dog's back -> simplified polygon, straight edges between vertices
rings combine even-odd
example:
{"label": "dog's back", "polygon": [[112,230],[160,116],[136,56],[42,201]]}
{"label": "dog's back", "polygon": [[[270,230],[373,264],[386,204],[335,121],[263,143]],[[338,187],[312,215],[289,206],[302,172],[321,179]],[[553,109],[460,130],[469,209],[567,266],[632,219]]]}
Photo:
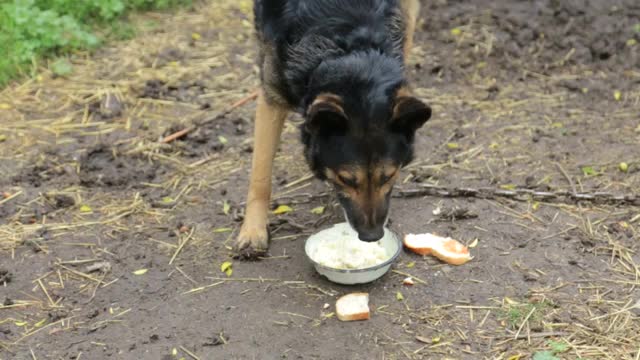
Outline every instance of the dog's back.
{"label": "dog's back", "polygon": [[300,107],[307,89],[312,72],[323,60],[351,53],[373,51],[396,59],[402,62],[407,17],[403,15],[402,0],[256,0],[254,7],[256,29],[261,50],[260,63],[263,83],[267,86],[272,97],[281,103],[285,102],[293,108]]}

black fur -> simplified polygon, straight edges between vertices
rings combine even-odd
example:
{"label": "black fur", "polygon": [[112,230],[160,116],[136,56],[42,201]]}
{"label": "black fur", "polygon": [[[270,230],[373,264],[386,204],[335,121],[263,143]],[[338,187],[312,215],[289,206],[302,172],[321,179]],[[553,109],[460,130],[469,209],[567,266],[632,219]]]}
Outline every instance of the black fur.
{"label": "black fur", "polygon": [[[415,131],[430,117],[430,110],[425,104],[407,102],[409,107],[399,112],[396,94],[400,88],[405,86],[403,50],[405,27],[399,0],[255,0],[254,6],[256,30],[261,47],[260,56],[261,78],[268,99],[295,110],[305,115],[305,124],[300,128],[307,161],[318,178],[325,179],[325,169],[337,169],[352,164],[366,167],[386,161],[403,166],[411,161],[413,154],[412,145]],[[330,109],[309,113],[309,107],[319,95],[328,93],[337,96],[341,101],[342,112],[335,112]]]}

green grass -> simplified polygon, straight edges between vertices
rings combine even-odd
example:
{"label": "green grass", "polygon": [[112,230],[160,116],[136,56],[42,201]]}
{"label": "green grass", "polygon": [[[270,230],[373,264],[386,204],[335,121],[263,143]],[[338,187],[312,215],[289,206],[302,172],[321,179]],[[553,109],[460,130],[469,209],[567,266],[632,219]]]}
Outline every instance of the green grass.
{"label": "green grass", "polygon": [[[526,318],[531,324],[539,325],[548,311],[549,311],[552,306],[550,302],[545,300],[538,302],[509,305],[508,307],[500,312],[500,318],[506,321],[511,329],[518,329],[521,324],[522,324]],[[533,312],[528,319],[527,316],[532,310]]]}
{"label": "green grass", "polygon": [[4,86],[11,80],[22,74],[29,74],[40,60],[71,53],[78,50],[92,50],[111,39],[128,39],[134,36],[136,30],[127,20],[126,15],[133,11],[162,10],[178,6],[189,6],[193,0],[0,0],[0,63],[0,87]]}

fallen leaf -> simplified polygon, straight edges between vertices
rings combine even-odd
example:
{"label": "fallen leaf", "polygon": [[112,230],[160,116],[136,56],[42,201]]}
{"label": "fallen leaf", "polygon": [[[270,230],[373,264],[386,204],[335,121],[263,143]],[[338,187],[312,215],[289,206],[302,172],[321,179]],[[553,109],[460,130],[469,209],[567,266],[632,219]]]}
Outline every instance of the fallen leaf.
{"label": "fallen leaf", "polygon": [[91,207],[87,205],[82,205],[79,210],[84,213],[89,213],[93,211]]}
{"label": "fallen leaf", "polygon": [[414,261],[410,261],[412,262],[407,263],[406,267],[409,268],[413,268],[415,266],[415,262]]}
{"label": "fallen leaf", "polygon": [[22,321],[17,321],[13,323],[17,326],[21,326],[19,327],[27,325],[29,323]]}
{"label": "fallen leaf", "polygon": [[625,162],[621,162],[619,165],[619,167],[620,171],[625,172],[629,171],[628,170],[628,164]]}
{"label": "fallen leaf", "polygon": [[320,207],[313,208],[311,211],[311,213],[318,215],[322,215],[324,213],[325,209],[325,207],[323,206],[318,206]]}
{"label": "fallen leaf", "polygon": [[431,339],[429,339],[425,337],[419,336],[414,337],[420,342],[427,344],[432,344]]}
{"label": "fallen leaf", "polygon": [[325,318],[331,318],[336,315],[335,314],[334,312],[330,312],[330,313],[324,315]]}
{"label": "fallen leaf", "polygon": [[148,271],[148,269],[141,269],[134,271],[133,274],[136,275],[143,275],[147,273]]}
{"label": "fallen leaf", "polygon": [[458,36],[462,34],[462,30],[461,29],[456,27],[456,28],[451,29],[450,31],[451,35],[456,36]]}
{"label": "fallen leaf", "polygon": [[0,134],[0,142],[2,142],[6,141],[7,137],[6,135],[2,134]]}
{"label": "fallen leaf", "polygon": [[284,205],[279,205],[273,212],[273,214],[278,215],[287,213],[293,211],[293,210],[290,206]]}
{"label": "fallen leaf", "polygon": [[506,298],[505,296],[504,301],[510,305],[516,305],[520,303],[518,302],[513,300],[507,297]]}
{"label": "fallen leaf", "polygon": [[616,90],[615,92],[614,90],[614,98],[616,101],[620,101],[621,99],[622,93],[620,91]]}
{"label": "fallen leaf", "polygon": [[522,354],[517,354],[515,355],[511,356],[506,360],[519,360],[522,356]]}
{"label": "fallen leaf", "polygon": [[536,201],[537,202],[533,202],[532,207],[533,210],[536,211],[538,210],[540,206],[540,202]]}
{"label": "fallen leaf", "polygon": [[191,34],[192,39],[196,41],[201,39],[201,35],[198,33],[195,32]]}
{"label": "fallen leaf", "polygon": [[220,268],[222,272],[224,272],[228,269],[232,267],[232,262],[228,261],[226,261],[222,263]]}
{"label": "fallen leaf", "polygon": [[226,261],[222,263],[220,268],[222,272],[225,272],[227,276],[231,276],[232,274],[232,264],[230,261]]}
{"label": "fallen leaf", "polygon": [[501,187],[499,188],[506,190],[514,190],[516,189],[516,185],[512,184],[504,184],[499,186]]}
{"label": "fallen leaf", "polygon": [[228,142],[228,140],[223,136],[219,136],[218,139],[221,144],[226,145]]}
{"label": "fallen leaf", "polygon": [[43,326],[46,323],[47,319],[48,318],[45,318],[41,320],[35,324],[34,323],[34,327],[38,328]]}
{"label": "fallen leaf", "polygon": [[458,143],[453,143],[451,142],[446,144],[447,148],[452,150],[454,149],[458,149],[460,147]]}
{"label": "fallen leaf", "polygon": [[404,297],[402,293],[398,291],[396,294],[396,299],[399,301],[403,301],[404,299]]}
{"label": "fallen leaf", "polygon": [[71,63],[66,59],[62,58],[57,60],[51,64],[51,69],[53,73],[59,76],[63,76],[71,74],[73,71],[73,67]]}
{"label": "fallen leaf", "polygon": [[593,167],[589,166],[583,166],[581,169],[584,175],[587,176],[591,176],[596,174],[596,172]]}
{"label": "fallen leaf", "polygon": [[174,199],[170,197],[166,196],[168,197],[163,197],[162,200],[163,203],[170,203],[174,202]]}
{"label": "fallen leaf", "polygon": [[228,201],[226,199],[223,204],[223,213],[226,215],[228,215],[230,211],[231,207]]}

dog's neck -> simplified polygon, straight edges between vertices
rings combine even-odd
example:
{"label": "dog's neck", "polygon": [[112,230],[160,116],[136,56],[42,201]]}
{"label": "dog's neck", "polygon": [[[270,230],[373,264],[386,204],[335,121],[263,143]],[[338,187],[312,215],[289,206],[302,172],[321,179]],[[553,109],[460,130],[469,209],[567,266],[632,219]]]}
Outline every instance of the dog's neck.
{"label": "dog's neck", "polygon": [[337,93],[345,96],[366,95],[362,92],[378,89],[387,89],[392,82],[397,87],[403,80],[403,54],[391,37],[382,37],[371,34],[361,28],[357,28],[350,32],[346,38],[337,39],[315,34],[305,36],[292,46],[288,50],[284,76],[291,89],[291,94],[295,98],[298,111],[303,112],[316,95],[321,91]]}

